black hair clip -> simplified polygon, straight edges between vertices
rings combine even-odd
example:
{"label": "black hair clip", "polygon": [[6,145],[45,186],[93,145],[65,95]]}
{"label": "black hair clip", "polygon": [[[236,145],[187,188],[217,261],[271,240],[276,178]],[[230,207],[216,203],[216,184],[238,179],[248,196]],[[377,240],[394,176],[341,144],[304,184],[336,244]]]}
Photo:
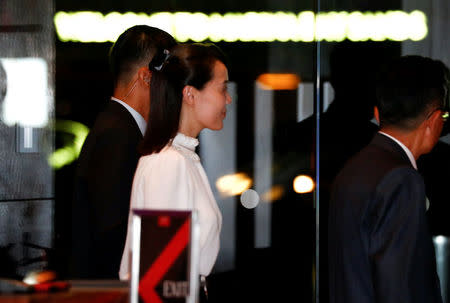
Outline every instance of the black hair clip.
{"label": "black hair clip", "polygon": [[163,67],[170,55],[170,54],[169,50],[165,49],[161,52],[158,52],[153,58],[149,64],[149,68],[152,70],[156,71],[160,71]]}

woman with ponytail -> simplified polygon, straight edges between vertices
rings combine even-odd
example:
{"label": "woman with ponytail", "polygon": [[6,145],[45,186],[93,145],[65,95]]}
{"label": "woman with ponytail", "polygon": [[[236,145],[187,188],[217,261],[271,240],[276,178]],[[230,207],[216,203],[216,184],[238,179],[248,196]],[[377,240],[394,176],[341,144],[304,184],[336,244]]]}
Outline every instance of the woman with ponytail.
{"label": "woman with ponytail", "polygon": [[[130,208],[149,209],[197,210],[200,226],[200,252],[199,273],[205,277],[210,273],[216,260],[219,249],[219,238],[222,220],[221,214],[200,161],[195,149],[199,142],[197,138],[201,130],[205,128],[216,130],[222,129],[226,111],[226,105],[232,102],[227,90],[228,72],[224,54],[214,44],[179,44],[169,51],[164,50],[154,57],[149,66],[151,73],[151,102],[147,130],[140,148],[142,155],[138,164],[133,183]],[[130,275],[129,259],[131,234],[130,221],[127,238],[120,269],[120,279],[127,279]]]}

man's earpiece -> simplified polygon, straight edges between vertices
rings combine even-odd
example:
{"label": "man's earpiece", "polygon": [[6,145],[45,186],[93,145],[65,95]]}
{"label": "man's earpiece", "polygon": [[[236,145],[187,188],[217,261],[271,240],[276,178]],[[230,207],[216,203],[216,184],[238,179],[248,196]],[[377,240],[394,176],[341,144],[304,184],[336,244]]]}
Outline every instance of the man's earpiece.
{"label": "man's earpiece", "polygon": [[145,77],[144,79],[144,83],[145,82],[148,84],[150,84],[150,77]]}

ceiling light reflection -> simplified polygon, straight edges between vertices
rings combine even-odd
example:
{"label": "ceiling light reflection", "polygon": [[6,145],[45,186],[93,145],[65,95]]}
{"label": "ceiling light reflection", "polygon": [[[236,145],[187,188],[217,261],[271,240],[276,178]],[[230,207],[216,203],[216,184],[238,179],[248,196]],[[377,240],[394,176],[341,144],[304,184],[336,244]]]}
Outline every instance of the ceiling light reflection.
{"label": "ceiling light reflection", "polygon": [[293,186],[295,192],[298,193],[309,193],[313,191],[315,187],[315,183],[311,177],[306,175],[299,175],[294,179]]}
{"label": "ceiling light reflection", "polygon": [[281,199],[283,196],[285,192],[284,187],[280,185],[274,185],[266,192],[262,195],[262,199],[267,202],[273,202]]}
{"label": "ceiling light reflection", "polygon": [[216,182],[216,186],[221,195],[226,196],[234,196],[239,195],[251,187],[252,183],[252,179],[248,175],[244,173],[237,173],[233,174],[225,175],[219,178]]}
{"label": "ceiling light reflection", "polygon": [[301,82],[300,77],[295,74],[283,73],[267,73],[261,75],[257,78],[257,82],[265,89],[276,90],[297,90],[299,83]]}

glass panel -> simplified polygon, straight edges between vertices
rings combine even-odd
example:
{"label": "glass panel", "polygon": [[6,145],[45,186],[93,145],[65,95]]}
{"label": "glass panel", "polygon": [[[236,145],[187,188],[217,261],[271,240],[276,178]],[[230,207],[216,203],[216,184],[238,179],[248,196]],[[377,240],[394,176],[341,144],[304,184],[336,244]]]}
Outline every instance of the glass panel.
{"label": "glass panel", "polygon": [[[447,189],[450,178],[450,139],[448,123],[447,121],[440,139],[437,144],[431,152],[418,158],[418,164],[419,172],[423,175],[425,183],[427,197],[429,201],[429,207],[427,214],[435,248],[436,255],[437,271],[439,275],[442,297],[444,303],[450,302],[450,286],[449,273],[450,248],[448,244],[450,233],[450,225],[447,216],[449,212],[448,193]],[[446,1],[403,0],[402,5],[404,9],[409,11],[416,10],[422,11],[426,16],[428,30],[425,38],[418,41],[403,41],[401,51],[403,55],[418,55],[440,60],[450,67],[450,3]],[[449,96],[447,92],[447,105]]]}
{"label": "glass panel", "polygon": [[[320,302],[328,302],[327,229],[329,200],[331,185],[337,174],[349,158],[367,145],[378,130],[378,126],[373,116],[373,108],[375,100],[375,76],[381,65],[390,59],[404,55],[419,55],[441,60],[448,66],[450,62],[450,44],[449,1],[406,0],[388,1],[348,1],[320,0],[320,9],[324,15],[323,24],[318,22],[318,31],[325,36],[332,30],[335,38],[321,40],[320,53],[321,101],[325,112],[320,120],[320,203]],[[437,256],[438,270],[444,302],[448,302],[448,248],[447,239],[450,230],[447,218],[449,204],[446,185],[450,179],[449,153],[450,141],[448,132],[444,129],[441,139],[430,154],[420,157],[418,161],[419,171],[424,177],[428,199],[431,205],[427,213],[431,230],[434,236],[445,236],[434,238]]]}
{"label": "glass panel", "polygon": [[54,47],[52,26],[53,2],[49,0],[5,0],[0,2],[0,215],[0,274],[2,278],[23,278],[29,271],[45,269],[49,264],[46,256],[54,247],[54,227],[53,172],[47,161],[54,151],[52,128],[53,123],[54,59]]}

